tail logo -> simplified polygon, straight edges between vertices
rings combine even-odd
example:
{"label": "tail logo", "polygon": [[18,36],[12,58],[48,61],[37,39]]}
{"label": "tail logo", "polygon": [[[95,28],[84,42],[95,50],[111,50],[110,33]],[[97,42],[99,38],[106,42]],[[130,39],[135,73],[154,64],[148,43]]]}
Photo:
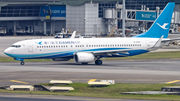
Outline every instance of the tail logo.
{"label": "tail logo", "polygon": [[157,25],[158,25],[163,29],[169,29],[167,28],[165,27],[170,23],[165,23],[161,26],[158,22]]}

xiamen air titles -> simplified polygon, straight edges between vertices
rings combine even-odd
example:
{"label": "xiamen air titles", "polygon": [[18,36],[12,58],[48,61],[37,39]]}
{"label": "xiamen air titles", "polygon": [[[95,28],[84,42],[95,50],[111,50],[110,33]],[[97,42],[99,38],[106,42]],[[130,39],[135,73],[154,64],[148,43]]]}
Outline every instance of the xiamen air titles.
{"label": "xiamen air titles", "polygon": [[36,42],[37,44],[42,45],[50,45],[51,44],[52,45],[57,44],[55,45],[62,44],[80,44],[80,41],[43,41],[45,42],[39,41],[41,42]]}

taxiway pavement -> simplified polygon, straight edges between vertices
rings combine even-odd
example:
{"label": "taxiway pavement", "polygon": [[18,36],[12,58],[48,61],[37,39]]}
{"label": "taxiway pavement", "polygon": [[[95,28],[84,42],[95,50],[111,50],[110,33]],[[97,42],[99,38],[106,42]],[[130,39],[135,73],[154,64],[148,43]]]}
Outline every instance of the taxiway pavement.
{"label": "taxiway pavement", "polygon": [[[91,79],[96,79],[98,80],[105,79],[115,80],[116,83],[165,83],[176,80],[180,80],[180,67],[179,69],[180,64],[180,60],[172,59],[156,59],[152,60],[141,60],[137,61],[125,60],[115,60],[111,61],[111,60],[107,61],[105,60],[103,61],[103,65],[100,66],[93,63],[86,65],[77,64],[72,61],[68,62],[28,62],[24,65],[23,66],[18,63],[19,62],[9,63],[0,63],[0,85],[2,86],[16,84],[32,84],[47,83],[51,80],[71,80],[74,82],[80,82],[85,83]],[[180,83],[178,82],[173,82],[176,83]]]}

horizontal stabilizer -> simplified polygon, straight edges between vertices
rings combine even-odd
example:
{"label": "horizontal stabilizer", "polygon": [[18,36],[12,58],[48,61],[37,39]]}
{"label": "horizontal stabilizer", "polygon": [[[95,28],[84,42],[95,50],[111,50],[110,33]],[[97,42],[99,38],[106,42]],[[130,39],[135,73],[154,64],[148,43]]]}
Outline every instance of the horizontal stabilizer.
{"label": "horizontal stabilizer", "polygon": [[173,41],[180,40],[180,38],[175,38],[177,39],[163,39],[162,42],[168,42]]}

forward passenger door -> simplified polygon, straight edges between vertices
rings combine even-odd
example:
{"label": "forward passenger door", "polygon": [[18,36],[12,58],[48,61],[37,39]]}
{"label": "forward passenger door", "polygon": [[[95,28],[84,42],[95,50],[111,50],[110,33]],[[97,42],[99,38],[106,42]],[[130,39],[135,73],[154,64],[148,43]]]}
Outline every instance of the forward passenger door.
{"label": "forward passenger door", "polygon": [[28,42],[28,52],[33,52],[33,46],[32,42]]}

